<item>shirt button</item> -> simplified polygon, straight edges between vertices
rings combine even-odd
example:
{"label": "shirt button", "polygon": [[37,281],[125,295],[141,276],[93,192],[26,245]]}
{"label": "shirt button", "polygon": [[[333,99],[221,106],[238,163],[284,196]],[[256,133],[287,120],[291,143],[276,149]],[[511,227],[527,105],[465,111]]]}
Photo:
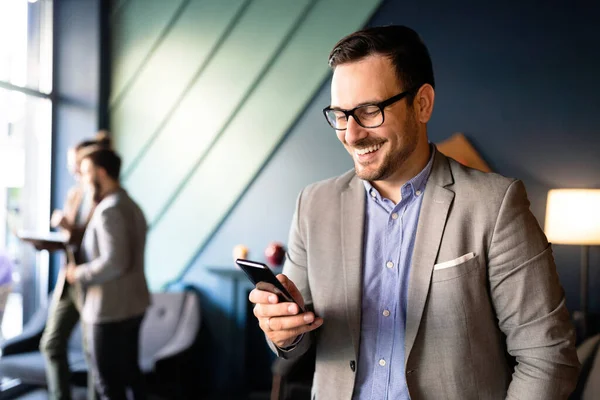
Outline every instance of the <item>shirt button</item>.
{"label": "shirt button", "polygon": [[370,194],[372,197],[376,197],[376,193],[375,191],[371,189]]}
{"label": "shirt button", "polygon": [[389,261],[386,263],[387,268],[391,268],[389,269],[393,268],[394,265],[393,262]]}
{"label": "shirt button", "polygon": [[414,193],[418,196],[421,195],[422,192],[419,190],[418,190]]}
{"label": "shirt button", "polygon": [[384,310],[383,312],[383,316],[388,317],[390,315],[390,311],[388,310]]}
{"label": "shirt button", "polygon": [[382,367],[386,365],[386,361],[384,359],[380,359],[379,361],[379,365],[382,366]]}
{"label": "shirt button", "polygon": [[397,220],[398,218],[398,214],[396,213],[394,213],[391,215],[392,219]]}

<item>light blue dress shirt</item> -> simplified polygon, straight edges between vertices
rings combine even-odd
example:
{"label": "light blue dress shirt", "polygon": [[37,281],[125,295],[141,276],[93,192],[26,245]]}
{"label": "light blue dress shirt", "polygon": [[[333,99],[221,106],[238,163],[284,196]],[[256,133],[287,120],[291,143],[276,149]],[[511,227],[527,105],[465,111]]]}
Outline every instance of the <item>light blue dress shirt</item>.
{"label": "light blue dress shirt", "polygon": [[358,400],[408,400],[409,396],[405,378],[404,353],[405,329],[408,283],[416,232],[423,195],[432,166],[435,149],[432,145],[431,158],[426,166],[419,174],[402,186],[400,203],[394,204],[391,200],[382,198],[378,191],[368,182],[364,182],[367,197],[365,215],[362,302],[361,332],[357,374],[353,399]]}

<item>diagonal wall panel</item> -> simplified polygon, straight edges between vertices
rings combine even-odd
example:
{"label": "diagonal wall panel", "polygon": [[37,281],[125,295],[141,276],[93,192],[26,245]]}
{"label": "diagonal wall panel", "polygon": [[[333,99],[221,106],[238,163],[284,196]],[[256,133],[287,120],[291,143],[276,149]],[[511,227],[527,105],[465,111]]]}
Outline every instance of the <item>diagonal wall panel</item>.
{"label": "diagonal wall panel", "polygon": [[118,14],[124,6],[128,1],[129,0],[113,0],[111,6],[110,4],[111,10],[111,18],[116,18],[116,14]]}
{"label": "diagonal wall panel", "polygon": [[113,17],[111,26],[112,48],[111,104],[121,95],[126,85],[134,76],[154,47],[161,39],[169,26],[171,20],[186,0],[128,0],[119,7]]}
{"label": "diagonal wall panel", "polygon": [[[245,3],[243,0],[216,1],[212,0],[192,0],[159,46],[150,58],[144,68],[110,113],[115,132],[116,145],[122,155],[124,175],[129,175],[136,159],[144,155],[145,147],[157,132],[161,130],[163,124],[173,113],[177,113],[180,99],[194,81],[197,73],[202,71],[204,65],[211,60],[213,51],[220,46],[221,38],[228,34],[228,30]],[[183,128],[193,130],[194,123]],[[152,168],[145,174],[151,174],[156,171]],[[149,182],[137,182],[147,186]],[[160,163],[156,164],[162,168]]]}
{"label": "diagonal wall panel", "polygon": [[188,264],[244,190],[328,74],[327,55],[334,43],[342,36],[362,26],[380,2],[375,0],[322,0],[317,3],[293,37],[211,150],[186,183],[177,197],[150,232],[147,255],[147,268],[150,285],[156,288],[177,276],[180,270]]}
{"label": "diagonal wall panel", "polygon": [[[296,29],[299,21],[312,2],[308,0],[289,2],[275,2],[271,0],[255,0],[250,5],[211,59],[206,67],[150,145],[125,179],[125,185],[134,198],[138,199],[149,222],[155,222],[187,177],[209,149],[210,145],[243,104],[245,97],[250,93],[277,56],[279,50],[285,46],[287,37],[291,30]],[[145,126],[148,122],[137,122],[138,126]],[[159,113],[159,109],[153,107],[153,113]],[[160,90],[161,99],[165,92]],[[155,98],[156,103],[163,101]],[[139,139],[137,134],[132,139]],[[148,105],[147,100],[141,104]]]}

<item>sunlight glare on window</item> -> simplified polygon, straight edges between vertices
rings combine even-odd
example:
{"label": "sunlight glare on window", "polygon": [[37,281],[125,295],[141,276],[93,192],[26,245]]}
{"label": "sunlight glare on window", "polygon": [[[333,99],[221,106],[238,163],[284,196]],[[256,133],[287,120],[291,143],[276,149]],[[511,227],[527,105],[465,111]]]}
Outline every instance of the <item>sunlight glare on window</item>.
{"label": "sunlight glare on window", "polygon": [[27,16],[28,2],[24,0],[0,0],[0,81],[5,81],[20,86],[25,86],[27,81]]}

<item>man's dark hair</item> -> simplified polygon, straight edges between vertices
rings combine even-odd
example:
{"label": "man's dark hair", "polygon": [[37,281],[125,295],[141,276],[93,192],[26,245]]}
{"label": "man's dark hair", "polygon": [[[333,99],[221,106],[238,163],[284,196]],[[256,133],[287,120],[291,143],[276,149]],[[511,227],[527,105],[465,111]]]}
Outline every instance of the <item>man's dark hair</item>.
{"label": "man's dark hair", "polygon": [[95,135],[93,139],[90,139],[79,142],[74,148],[78,151],[92,147],[100,149],[105,149],[103,148],[110,149],[112,146],[112,142],[111,138],[106,130],[101,130]]}
{"label": "man's dark hair", "polygon": [[107,172],[108,176],[117,181],[119,180],[121,165],[121,159],[116,152],[110,149],[99,149],[97,150],[85,155],[84,159],[89,159],[94,166],[102,168]]}
{"label": "man's dark hair", "polygon": [[426,46],[415,31],[405,26],[385,26],[368,28],[355,32],[341,39],[333,48],[329,56],[329,65],[334,70],[339,65],[360,60],[371,55],[379,54],[389,58],[396,69],[396,75],[404,90],[414,89],[414,92],[407,96],[408,103],[412,104],[414,97],[418,88],[427,83],[435,88],[433,69],[430,56]]}

